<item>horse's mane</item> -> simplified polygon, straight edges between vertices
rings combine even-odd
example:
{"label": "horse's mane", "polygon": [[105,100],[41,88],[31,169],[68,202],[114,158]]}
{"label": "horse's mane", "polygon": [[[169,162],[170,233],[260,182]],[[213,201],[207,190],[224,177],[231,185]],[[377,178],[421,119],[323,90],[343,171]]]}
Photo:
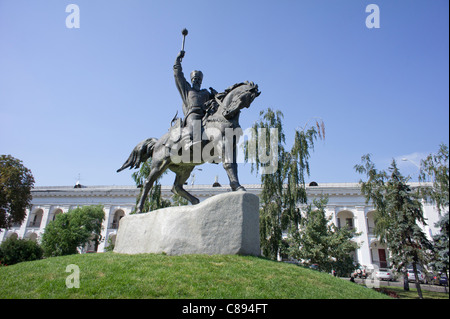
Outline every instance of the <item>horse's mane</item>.
{"label": "horse's mane", "polygon": [[247,81],[243,82],[240,82],[233,85],[229,87],[222,92],[215,95],[215,98],[214,98],[210,100],[205,103],[206,115],[205,113],[204,120],[205,120],[214,114],[217,110],[219,106],[219,105],[218,101],[223,102],[225,97],[232,91],[237,88],[244,85],[249,85],[253,87],[258,87],[252,82]]}
{"label": "horse's mane", "polygon": [[220,100],[222,102],[226,95],[238,87],[244,85],[249,85],[254,86],[256,85],[252,82],[244,81],[246,82],[243,82],[237,83],[229,87],[222,92],[217,94],[216,93],[216,98]]}

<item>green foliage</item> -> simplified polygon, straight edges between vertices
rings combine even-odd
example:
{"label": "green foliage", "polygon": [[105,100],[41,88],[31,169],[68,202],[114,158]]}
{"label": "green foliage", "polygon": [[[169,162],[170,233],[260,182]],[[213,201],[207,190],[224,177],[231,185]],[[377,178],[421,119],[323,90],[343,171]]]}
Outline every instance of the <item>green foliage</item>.
{"label": "green foliage", "polygon": [[45,229],[42,239],[42,247],[44,251],[44,255],[48,257],[53,256],[59,256],[72,254],[76,254],[78,248],[81,248],[91,241],[95,241],[96,247],[101,240],[101,235],[102,223],[105,216],[102,205],[95,206],[86,206],[80,207],[63,214],[58,214],[54,221],[50,222]]}
{"label": "green foliage", "polygon": [[[257,174],[266,167],[269,163],[261,163],[259,153],[267,152],[263,147],[269,148],[273,152],[277,152],[274,156],[278,156],[277,166],[275,172],[261,175],[262,190],[260,196],[260,239],[262,251],[265,256],[272,259],[276,259],[280,252],[283,227],[285,223],[285,217],[283,213],[283,183],[285,179],[286,168],[283,165],[286,152],[284,148],[285,138],[282,123],[283,114],[280,110],[275,112],[270,109],[260,113],[260,121],[254,124],[253,128],[257,142],[253,151],[250,148],[248,141],[245,145],[245,157],[246,161],[251,160],[251,165],[252,173],[255,168]],[[269,133],[271,128],[277,130],[278,136],[278,140],[274,142]]]}
{"label": "green foliage", "polygon": [[442,271],[446,273],[448,278],[449,266],[449,212],[447,211],[435,225],[437,227],[441,230],[439,233],[433,236],[433,241],[434,251],[435,255],[431,264],[435,269]]}
{"label": "green foliage", "polygon": [[26,214],[26,209],[31,206],[31,202],[32,198],[31,193],[31,189],[34,184],[34,179],[30,170],[23,166],[22,161],[15,158],[10,155],[0,155],[0,228],[9,228],[14,224],[21,224],[25,218]]}
{"label": "green foliage", "polygon": [[448,146],[442,143],[437,154],[430,154],[425,160],[421,161],[421,167],[420,180],[423,181],[432,180],[432,188],[423,188],[422,191],[423,195],[429,199],[435,204],[438,211],[442,216],[440,220],[434,225],[440,229],[440,233],[433,236],[433,242],[435,254],[433,260],[432,265],[435,269],[446,272],[448,275],[449,267],[449,169]]}
{"label": "green foliage", "polygon": [[[405,268],[411,265],[416,273],[418,264],[425,265],[429,263],[432,246],[426,236],[418,224],[426,225],[421,203],[418,192],[413,192],[407,184],[407,178],[401,175],[397,167],[395,160],[393,160],[388,173],[384,171],[377,171],[374,164],[370,161],[370,155],[364,155],[362,159],[363,164],[355,166],[356,171],[360,173],[365,173],[368,178],[366,182],[360,181],[361,189],[367,201],[372,200],[376,210],[374,216],[375,228],[375,232],[379,237],[381,241],[385,243],[390,253],[390,261],[397,271],[404,271]],[[416,280],[416,287],[421,285]],[[418,289],[421,298],[420,286]]]}
{"label": "green foliage", "polygon": [[189,204],[188,200],[184,198],[177,194],[173,194],[171,198],[171,206],[184,206]]}
{"label": "green foliage", "polygon": [[106,252],[113,252],[115,247],[115,243],[113,243],[113,240],[111,236],[109,236],[107,240],[107,244],[104,250]]}
{"label": "green foliage", "polygon": [[398,271],[412,262],[425,264],[427,260],[427,251],[431,246],[425,235],[417,223],[426,224],[425,218],[423,216],[422,205],[417,193],[413,192],[407,184],[407,178],[401,175],[394,159],[389,169],[390,175],[383,171],[378,173],[368,154],[361,159],[366,164],[354,166],[359,173],[366,173],[368,180],[367,182],[360,181],[362,193],[365,195],[367,201],[372,200],[376,210],[374,215],[375,227],[375,232],[388,247],[391,254],[391,261]]}
{"label": "green foliage", "polygon": [[[305,183],[305,174],[309,175],[309,151],[313,149],[314,141],[318,138],[324,138],[324,123],[302,130],[295,130],[294,143],[290,152],[285,149],[285,135],[282,122],[283,118],[283,112],[269,109],[260,112],[260,120],[253,125],[254,139],[257,143],[246,141],[244,145],[245,162],[251,161],[251,170],[261,174],[262,191],[260,197],[260,240],[263,253],[268,258],[275,259],[280,255],[282,244],[282,232],[287,229],[291,233],[295,233],[299,230],[297,226],[301,218],[299,206],[307,202]],[[274,162],[262,162],[260,154],[267,155],[269,149],[277,159],[275,170],[267,168]],[[321,131],[316,130],[317,126]]]}
{"label": "green foliage", "polygon": [[41,259],[43,255],[43,250],[36,242],[26,239],[8,238],[2,242],[0,246],[0,265],[12,265],[20,262]]}
{"label": "green foliage", "polygon": [[331,217],[326,217],[325,207],[328,201],[325,197],[323,199],[314,201],[313,205],[308,205],[305,213],[300,222],[300,231],[293,234],[290,240],[290,252],[293,257],[302,261],[305,266],[309,266],[314,264],[318,265],[318,269],[328,273],[335,269],[337,276],[344,276],[349,274],[355,267],[353,259],[351,254],[358,248],[358,244],[351,239],[361,234],[346,226],[342,228],[337,228],[331,221]]}
{"label": "green foliage", "polygon": [[435,203],[439,213],[443,213],[449,209],[449,169],[448,146],[442,143],[437,154],[430,154],[425,160],[421,161],[420,180],[423,181],[427,181],[428,177],[432,179],[433,188],[423,188],[422,190],[423,194],[431,199]]}

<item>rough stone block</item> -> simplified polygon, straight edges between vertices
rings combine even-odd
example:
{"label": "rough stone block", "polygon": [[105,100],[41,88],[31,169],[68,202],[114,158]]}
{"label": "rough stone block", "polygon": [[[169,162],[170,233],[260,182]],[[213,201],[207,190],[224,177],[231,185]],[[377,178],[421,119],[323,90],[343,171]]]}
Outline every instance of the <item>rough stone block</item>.
{"label": "rough stone block", "polygon": [[169,255],[196,254],[223,254],[260,255],[259,222],[259,197],[253,194],[239,191],[226,193],[214,196],[194,206],[182,206],[165,208],[142,214],[129,215],[121,218],[115,244],[114,252],[128,254],[151,253],[165,253]]}

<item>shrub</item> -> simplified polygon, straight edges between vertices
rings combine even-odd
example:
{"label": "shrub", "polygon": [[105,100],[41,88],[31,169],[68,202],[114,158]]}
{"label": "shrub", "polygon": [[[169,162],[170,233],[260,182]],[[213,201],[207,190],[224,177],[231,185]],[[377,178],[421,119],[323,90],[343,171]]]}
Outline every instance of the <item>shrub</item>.
{"label": "shrub", "polygon": [[87,206],[81,207],[71,210],[67,213],[58,215],[55,220],[50,222],[45,229],[42,239],[42,246],[45,257],[60,256],[72,254],[77,254],[80,249],[93,240],[97,246],[101,239],[102,222],[104,218],[104,214],[103,207],[99,205],[97,206]]}
{"label": "shrub", "polygon": [[26,239],[8,238],[0,244],[0,264],[5,265],[10,265],[25,261],[30,261],[34,260],[41,259],[43,255],[43,251],[39,244],[31,240]]}

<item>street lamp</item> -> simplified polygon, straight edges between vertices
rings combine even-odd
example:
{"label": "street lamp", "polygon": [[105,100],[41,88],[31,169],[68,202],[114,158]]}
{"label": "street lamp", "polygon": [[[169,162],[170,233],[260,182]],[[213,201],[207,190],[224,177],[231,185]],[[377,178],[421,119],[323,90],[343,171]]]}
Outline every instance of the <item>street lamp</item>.
{"label": "street lamp", "polygon": [[400,160],[404,161],[408,161],[415,165],[419,170],[421,169],[420,165],[419,165],[413,161],[407,158],[403,158]]}
{"label": "street lamp", "polygon": [[[420,165],[413,161],[407,158],[402,158],[401,160],[406,162],[410,162],[411,163],[418,168],[418,176],[420,176],[420,172],[421,168]],[[419,180],[419,184],[420,182],[420,178],[418,178]]]}
{"label": "street lamp", "polygon": [[194,168],[193,172],[191,174],[191,186],[193,186],[195,181],[195,172],[194,172],[195,170],[202,171],[202,169],[198,168]]}

